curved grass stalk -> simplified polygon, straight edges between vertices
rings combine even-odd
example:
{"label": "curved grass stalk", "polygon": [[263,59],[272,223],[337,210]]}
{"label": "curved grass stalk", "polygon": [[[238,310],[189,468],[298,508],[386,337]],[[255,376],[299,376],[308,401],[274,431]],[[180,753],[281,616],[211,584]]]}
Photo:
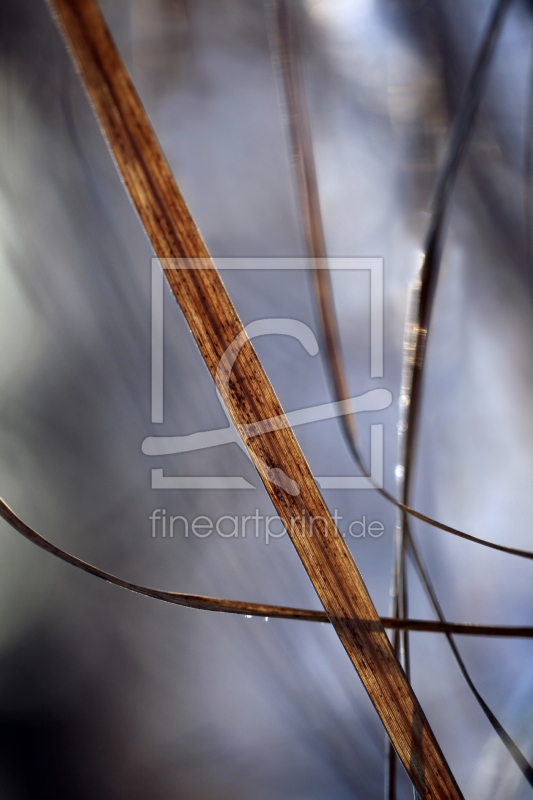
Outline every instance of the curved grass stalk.
{"label": "curved grass stalk", "polygon": [[335,399],[343,405],[343,412],[338,418],[352,456],[362,470],[355,417],[350,402],[350,393],[343,363],[340,336],[334,307],[332,282],[327,264],[327,251],[313,150],[311,129],[307,107],[302,68],[301,46],[294,5],[290,0],[268,0],[267,7],[271,20],[271,28],[281,76],[290,141],[304,231],[307,254],[311,262],[313,281],[318,304],[322,338],[325,346],[327,370]]}
{"label": "curved grass stalk", "polygon": [[432,310],[439,274],[447,207],[462,159],[464,155],[485,84],[494,49],[507,11],[513,0],[497,0],[470,78],[453,123],[444,160],[438,174],[422,262],[413,294],[404,354],[404,369],[400,407],[403,413],[400,423],[401,440],[400,445],[400,501],[407,507],[411,488],[412,472],[422,392],[422,382],[426,351],[426,345]]}
{"label": "curved grass stalk", "polygon": [[[528,783],[533,789],[533,767],[526,758],[512,738],[507,732],[478,691],[473,681],[453,638],[451,631],[446,631],[445,634],[457,664],[468,686],[493,728],[521,771]],[[427,569],[423,561],[415,540],[407,523],[406,530],[406,544],[429,600],[440,622],[446,625],[446,620]]]}
{"label": "curved grass stalk", "polygon": [[[433,304],[439,275],[447,208],[462,159],[468,143],[494,51],[505,17],[512,0],[497,0],[470,78],[453,124],[444,161],[438,175],[422,264],[413,288],[406,330],[400,404],[398,490],[400,500],[405,506],[409,505],[422,396],[423,373]],[[451,635],[446,634],[456,662],[473,695],[528,782],[533,788],[533,768],[483,699],[475,686]],[[398,543],[403,564],[408,545],[425,590],[440,621],[445,622],[443,613],[409,528],[408,516],[404,511],[398,514]]]}
{"label": "curved grass stalk", "polygon": [[[443,164],[438,173],[432,206],[429,229],[427,235],[419,275],[413,287],[409,305],[404,344],[404,354],[400,400],[399,453],[397,476],[398,499],[403,506],[409,506],[422,395],[422,385],[428,333],[439,274],[447,207],[463,156],[465,152],[486,81],[495,46],[507,11],[513,0],[497,0],[495,5],[470,78],[453,123]],[[398,596],[398,611],[400,616],[407,616],[407,602],[406,557],[408,518],[405,511],[399,509],[397,517],[395,567],[395,590]],[[447,637],[461,671],[474,695],[529,781],[533,772],[531,767],[478,693],[452,639]],[[409,670],[409,656],[408,631],[402,635],[404,666]],[[421,570],[422,581],[430,594],[431,585],[426,583],[427,573]]]}
{"label": "curved grass stalk", "polygon": [[[266,604],[262,604],[177,592],[166,591],[148,587],[125,580],[64,551],[29,526],[0,498],[0,516],[16,531],[38,547],[72,566],[120,588],[157,600],[194,609],[241,615],[323,623],[331,623],[324,611]],[[406,629],[419,632],[456,634],[471,636],[517,638],[533,638],[533,626],[510,626],[484,625],[427,620],[400,620],[388,617],[381,617],[381,622],[386,629]],[[361,621],[362,627],[366,623]]]}

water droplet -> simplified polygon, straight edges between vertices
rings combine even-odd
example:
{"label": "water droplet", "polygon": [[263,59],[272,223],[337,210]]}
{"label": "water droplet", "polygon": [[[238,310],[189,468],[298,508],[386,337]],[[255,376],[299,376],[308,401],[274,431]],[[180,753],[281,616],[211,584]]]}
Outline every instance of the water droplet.
{"label": "water droplet", "polygon": [[252,615],[245,615],[246,620],[247,619],[251,619],[252,617]]}
{"label": "water droplet", "polygon": [[265,622],[268,622],[269,618],[267,617],[265,617]]}

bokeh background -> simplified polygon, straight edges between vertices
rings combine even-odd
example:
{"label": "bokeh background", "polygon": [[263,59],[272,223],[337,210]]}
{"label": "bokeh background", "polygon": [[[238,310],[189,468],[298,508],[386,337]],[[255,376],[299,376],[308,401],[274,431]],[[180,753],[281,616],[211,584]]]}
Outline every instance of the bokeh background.
{"label": "bokeh background", "polygon": [[[187,455],[150,458],[140,452],[145,436],[186,434],[227,425],[210,378],[170,292],[165,296],[165,422],[150,422],[150,250],[44,1],[1,0],[0,16],[0,493],[29,524],[72,553],[133,581],[172,590],[318,608],[318,602],[287,536],[266,545],[264,537],[152,537],[149,516],[156,507],[188,517],[275,513],[251,464],[235,444]],[[37,550],[2,522],[0,540],[0,795],[7,800],[63,799],[316,800],[383,796],[384,733],[354,671],[328,625],[231,617],[168,606],[109,587]],[[363,449],[368,457],[370,423],[385,424],[385,486],[393,492],[403,329],[408,291],[420,260],[433,186],[448,132],[493,4],[488,0],[303,0],[299,4],[306,80],[327,244],[331,256],[381,256],[385,265],[385,378],[369,378],[368,277],[355,273],[349,281],[333,278],[347,370],[353,395],[378,387],[389,388],[395,398],[389,410],[359,416]],[[429,350],[414,505],[429,515],[481,537],[523,548],[533,548],[532,275],[526,248],[528,182],[525,162],[532,69],[533,18],[530,4],[516,0],[510,9],[452,204]],[[264,3],[247,0],[105,0],[102,7],[187,201],[214,257],[300,256],[305,252],[269,19]],[[411,635],[413,684],[459,783],[468,800],[529,798],[530,790],[464,684],[443,637],[418,633]],[[447,616],[456,621],[533,625],[531,564],[481,548],[415,523],[416,532]],[[533,754],[533,644],[527,641],[463,639],[458,644],[480,692],[529,757]],[[380,614],[389,613],[395,512],[372,491],[328,491],[325,500],[347,520],[382,521],[383,537],[354,539],[349,543]],[[224,273],[242,320],[293,316],[319,331],[311,284],[304,274]],[[271,337],[256,345],[287,411],[330,399],[324,363],[307,355],[296,341]],[[296,432],[315,474],[355,474],[335,420],[301,428]],[[153,490],[149,480],[153,466],[170,475],[242,475],[257,488],[247,492]],[[409,574],[412,617],[432,618],[416,577]],[[413,796],[402,775],[399,797]]]}

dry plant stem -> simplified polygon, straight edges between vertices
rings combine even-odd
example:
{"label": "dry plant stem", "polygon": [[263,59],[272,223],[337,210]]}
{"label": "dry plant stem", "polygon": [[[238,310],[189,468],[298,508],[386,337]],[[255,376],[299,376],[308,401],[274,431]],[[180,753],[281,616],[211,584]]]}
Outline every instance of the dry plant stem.
{"label": "dry plant stem", "polygon": [[[533,768],[516,744],[498,720],[475,686],[450,631],[446,631],[445,634],[458,666],[467,684],[484,713],[531,787],[533,788]],[[429,600],[440,622],[446,625],[446,619],[437,597],[428,572],[411,532],[407,523],[406,530],[406,540],[416,568],[418,571]]]}
{"label": "dry plant stem", "polygon": [[[396,512],[395,544],[392,577],[392,588],[391,592],[394,599],[394,617],[403,620],[408,617],[408,588],[406,566],[406,528],[408,524],[408,518],[404,509],[398,506]],[[405,381],[409,379],[410,373],[410,349],[412,342],[412,335],[411,320],[416,311],[416,304],[413,308],[413,299],[417,300],[417,296],[413,290],[409,298],[408,304],[406,333],[403,345],[403,359],[400,398],[399,451],[398,464],[405,464],[405,454],[402,450],[405,446],[405,439],[402,429],[402,401],[405,396]],[[405,669],[408,679],[411,680],[410,669],[409,635],[407,630],[395,630],[393,637],[393,646]],[[388,763],[388,783],[385,796],[386,800],[396,800],[396,759],[395,754],[389,746],[387,751]],[[405,491],[403,475],[401,469],[397,474],[397,486],[399,501],[403,505],[407,506],[409,498]],[[419,799],[415,791],[415,800]]]}
{"label": "dry plant stem", "polygon": [[[129,582],[90,564],[66,552],[52,543],[21,520],[4,501],[0,498],[0,516],[15,530],[38,547],[74,567],[116,586],[153,599],[195,609],[249,616],[274,618],[324,623],[331,622],[324,611],[238,601],[206,596],[159,590]],[[421,632],[461,634],[471,636],[480,636],[514,638],[533,638],[533,626],[493,626],[423,620],[400,620],[382,616],[381,621],[384,627],[392,629],[402,628]],[[361,625],[366,625],[365,621],[361,621]]]}
{"label": "dry plant stem", "polygon": [[434,298],[439,275],[443,234],[447,207],[460,165],[468,143],[474,120],[481,98],[495,46],[507,11],[513,0],[497,0],[495,5],[470,78],[453,124],[443,164],[439,172],[433,199],[431,219],[418,278],[412,293],[407,326],[400,405],[402,411],[400,423],[400,464],[403,469],[399,481],[401,506],[408,506],[411,488],[412,470],[419,417],[426,344]]}
{"label": "dry plant stem", "polygon": [[[246,441],[249,452],[285,525],[328,616],[353,663],[408,773],[424,798],[458,798],[462,796],[421,709],[392,650],[386,634],[351,555],[341,535],[337,531],[291,429],[287,428],[260,434]],[[213,378],[224,356],[236,338],[243,335],[242,325],[179,191],[132,84],[94,0],[50,0],[61,29],[74,58],[132,200],[158,257],[178,259],[177,268],[165,272]],[[237,427],[282,415],[282,409],[249,341],[242,348],[231,373],[219,387],[226,407]],[[281,471],[299,486],[299,495],[292,495],[268,479],[273,470]],[[192,259],[204,258],[206,269],[192,269]]]}
{"label": "dry plant stem", "polygon": [[[385,800],[396,800],[397,774],[397,759],[395,751],[389,739],[385,740],[385,761],[384,784],[384,796]],[[395,581],[394,579],[391,588],[392,597],[391,610],[392,618],[395,623],[405,623],[405,619],[400,619],[398,611],[398,592],[394,593]],[[392,640],[392,645],[396,656],[399,657],[400,644],[398,634],[398,628],[395,628]]]}
{"label": "dry plant stem", "polygon": [[[392,606],[391,611],[393,619],[398,622],[404,622],[408,615],[408,600],[406,574],[406,563],[403,532],[403,528],[397,524],[395,531],[394,544],[394,554],[391,591],[392,599]],[[385,791],[385,800],[396,800],[397,794],[397,761],[396,754],[389,740],[386,744]],[[408,634],[407,629],[399,626],[394,628],[392,643],[395,654],[402,664],[406,673],[407,679],[411,682]],[[415,795],[415,800],[419,799]]]}
{"label": "dry plant stem", "polygon": [[[532,785],[533,769],[516,744],[503,727],[478,691],[449,631],[446,635],[454,657],[463,676],[478,703],[496,732],[523,773],[526,779]],[[411,530],[408,515],[399,510],[397,532],[402,534],[399,540],[401,546],[396,557],[405,559],[408,548],[422,583],[435,612],[441,623],[446,621],[428,572],[423,562]],[[419,277],[412,288],[407,317],[404,350],[405,354],[401,396],[404,408],[408,397],[408,382],[411,372],[411,359],[416,335],[416,315],[421,285]],[[401,448],[406,444],[401,420],[400,427],[400,443],[399,464],[404,463],[405,455]],[[398,480],[400,496],[403,489],[403,477],[400,470]],[[396,578],[395,585],[400,593],[402,589],[401,575]],[[389,784],[389,800],[394,800],[395,795]],[[408,636],[407,629],[403,635]],[[400,634],[395,631],[394,637]]]}
{"label": "dry plant stem", "polygon": [[[423,373],[431,313],[439,275],[443,236],[447,207],[462,158],[466,148],[496,43],[507,11],[513,0],[497,0],[469,82],[453,125],[446,156],[438,177],[433,204],[432,215],[419,275],[413,288],[406,332],[401,396],[400,445],[399,497],[403,505],[409,505],[417,433],[421,405]],[[533,788],[533,768],[482,698],[473,682],[451,635],[447,633],[447,637],[458,666],[475,698],[529,783]],[[409,528],[407,514],[400,514],[399,521],[402,531],[403,552],[408,541],[424,587],[441,622],[445,619],[429,578],[429,574],[423,565]]]}
{"label": "dry plant stem", "polygon": [[400,449],[403,454],[401,464],[404,468],[400,500],[407,507],[411,488],[412,468],[419,417],[426,346],[434,298],[439,276],[443,237],[447,208],[463,156],[465,152],[486,81],[495,46],[507,11],[513,0],[497,0],[492,13],[470,78],[453,122],[445,157],[439,172],[433,198],[430,224],[424,248],[424,254],[410,316],[407,348],[405,354],[401,404],[403,411],[401,423],[401,442]]}
{"label": "dry plant stem", "polygon": [[[275,22],[275,36],[284,92],[285,104],[301,212],[303,217],[307,252],[312,262],[316,298],[319,310],[326,355],[325,361],[335,399],[345,404],[344,412],[339,421],[347,446],[355,462],[364,471],[360,451],[355,420],[349,401],[350,394],[343,360],[330,275],[327,266],[327,253],[314,156],[311,128],[307,106],[297,22],[294,18],[294,4],[287,0],[270,0],[271,12]],[[406,618],[407,596],[404,566],[405,562],[404,548],[397,538],[403,536],[403,530],[400,526],[396,531],[393,593],[394,601],[393,617]],[[387,739],[386,797],[396,800],[396,755],[391,742]],[[403,664],[408,681],[410,679],[407,632],[395,630],[393,638],[393,651]]]}
{"label": "dry plant stem", "polygon": [[[294,14],[295,5],[288,0],[270,0],[269,6],[273,17],[278,58],[284,93],[285,105],[301,213],[303,218],[307,253],[312,263],[315,289],[325,347],[325,362],[334,397],[345,405],[344,412],[339,421],[349,451],[357,465],[365,472],[360,452],[355,419],[348,399],[350,394],[343,360],[330,276],[327,263],[327,253],[312,140],[311,128],[307,106],[298,27]],[[407,589],[405,577],[405,553],[402,542],[403,527],[396,528],[393,591],[393,617],[407,618]],[[386,796],[391,800],[396,800],[396,755],[391,742],[387,739]],[[407,632],[395,629],[393,639],[393,651],[403,664],[408,681],[410,677]]]}
{"label": "dry plant stem", "polygon": [[326,364],[335,399],[344,405],[343,414],[339,416],[339,420],[354,459],[362,467],[359,455],[356,424],[350,401],[350,393],[343,363],[339,332],[334,308],[332,284],[327,261],[327,253],[314,156],[302,65],[300,40],[294,2],[290,0],[267,0],[272,23],[283,87],[290,142],[305,236],[306,250],[311,262],[316,295],[319,309],[323,340],[327,357]]}
{"label": "dry plant stem", "polygon": [[[473,71],[453,124],[443,165],[438,175],[432,206],[432,213],[419,278],[414,287],[410,299],[405,340],[401,394],[400,399],[399,452],[397,480],[398,498],[402,506],[409,506],[410,500],[417,430],[420,414],[423,372],[427,337],[439,273],[445,217],[450,196],[469,137],[485,84],[494,49],[507,11],[513,0],[497,0],[479,51]],[[407,514],[398,508],[396,533],[395,586],[398,597],[399,617],[407,617],[406,538]],[[409,677],[409,646],[407,630],[400,637],[404,666]],[[466,670],[461,670],[479,699]],[[452,647],[457,658],[457,649]]]}
{"label": "dry plant stem", "polygon": [[416,518],[432,527],[449,533],[463,539],[503,553],[516,556],[530,560],[533,560],[533,552],[517,548],[510,547],[479,538],[435,520],[403,503],[397,501],[385,490],[375,487],[383,497],[410,516]]}
{"label": "dry plant stem", "polygon": [[[470,79],[453,124],[445,159],[438,176],[434,197],[430,224],[420,271],[412,290],[407,322],[404,350],[404,362],[400,403],[398,492],[400,503],[409,506],[422,395],[423,376],[427,340],[433,304],[438,281],[447,208],[458,171],[469,139],[496,43],[507,11],[513,0],[498,0],[495,5]],[[447,633],[447,638],[458,666],[475,698],[500,738],[521,770],[528,783],[533,787],[533,768],[483,699],[474,684],[451,635]],[[410,531],[407,514],[399,512],[398,517],[399,539],[402,550],[401,557],[405,560],[405,548],[409,545],[424,587],[440,621],[445,622],[443,613]]]}

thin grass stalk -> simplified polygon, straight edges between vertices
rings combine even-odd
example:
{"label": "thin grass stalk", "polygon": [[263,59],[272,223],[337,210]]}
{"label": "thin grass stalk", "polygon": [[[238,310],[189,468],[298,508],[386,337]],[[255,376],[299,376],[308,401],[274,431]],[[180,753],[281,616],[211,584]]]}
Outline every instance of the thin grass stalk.
{"label": "thin grass stalk", "polygon": [[[457,664],[468,686],[487,718],[530,784],[533,777],[533,769],[516,744],[503,727],[476,688],[450,632],[446,632],[446,636]],[[400,533],[397,557],[405,557],[408,548],[426,593],[440,622],[445,623],[446,621],[428,572],[422,561],[421,556],[412,532],[407,514],[399,509],[397,533]],[[419,275],[412,288],[409,302],[404,343],[404,368],[402,379],[401,397],[404,401],[404,408],[408,395],[408,383],[411,373],[411,361],[414,356],[417,331],[417,321],[416,317],[422,281]],[[405,430],[401,419],[399,430],[399,465],[405,463],[406,455],[402,448],[406,448]],[[401,466],[397,471],[399,495],[408,498],[403,492],[405,488],[403,470]],[[398,592],[402,591],[401,576],[395,580]],[[407,638],[408,634],[407,630],[402,634]]]}
{"label": "thin grass stalk", "polygon": [[[408,522],[407,514],[404,508],[397,506],[394,544],[394,558],[392,572],[392,595],[394,599],[394,617],[404,621],[408,616],[408,587],[406,565],[407,558],[406,545],[406,529]],[[414,346],[416,318],[420,285],[415,283],[409,295],[403,349],[403,362],[400,395],[400,413],[402,413],[401,400],[406,396],[410,376],[412,351]],[[404,667],[407,676],[410,681],[410,665],[409,634],[407,629],[400,630],[394,630],[393,645],[396,653]],[[396,769],[392,766],[397,758],[391,748],[387,747],[388,768],[387,773],[390,777],[386,786],[385,800],[396,800]],[[397,490],[400,503],[407,505],[408,498],[404,491],[404,479],[403,466],[396,469]],[[400,418],[399,433],[399,452],[398,461],[400,465],[405,463],[405,454],[404,450],[406,443],[402,428],[402,421]]]}
{"label": "thin grass stalk", "polygon": [[[495,46],[507,12],[512,0],[497,0],[479,51],[474,68],[453,124],[443,164],[439,172],[435,189],[430,223],[419,274],[411,295],[404,349],[404,356],[400,402],[401,416],[399,428],[399,457],[397,475],[398,499],[403,506],[409,506],[410,500],[417,430],[419,422],[423,373],[427,339],[433,303],[439,276],[443,234],[448,203],[469,138],[482,95]],[[397,559],[400,565],[396,570],[399,576],[398,590],[406,599],[405,560],[407,514],[402,510],[397,513]],[[406,656],[408,659],[408,633],[403,640]]]}
{"label": "thin grass stalk", "polygon": [[[397,774],[397,757],[389,739],[385,739],[384,794],[385,800],[396,800]],[[400,619],[399,612],[399,605],[398,588],[395,574],[393,569],[393,573],[390,592],[391,594],[391,618],[396,623],[403,623],[406,621]],[[399,657],[400,645],[399,633],[400,627],[393,628],[392,644],[394,652],[397,658]],[[393,564],[396,560],[396,550],[395,548]]]}
{"label": "thin grass stalk", "polygon": [[412,470],[419,417],[427,338],[429,330],[434,299],[438,281],[447,208],[462,160],[470,137],[497,41],[512,0],[498,0],[495,4],[472,71],[453,123],[443,163],[438,174],[432,205],[430,223],[423,252],[423,258],[419,273],[416,306],[410,322],[411,329],[409,333],[411,340],[405,353],[403,389],[401,399],[402,417],[400,430],[403,441],[399,445],[404,457],[399,466],[403,469],[400,501],[408,507],[411,492]]}
{"label": "thin grass stalk", "polygon": [[[512,738],[507,732],[478,691],[473,681],[450,631],[446,631],[445,635],[447,639],[457,664],[469,688],[498,736],[507,749],[529,784],[533,789],[533,767],[526,758]],[[416,568],[419,574],[429,600],[440,622],[446,624],[446,619],[433,586],[427,569],[423,561],[419,550],[412,534],[407,525],[406,532],[406,540]]]}
{"label": "thin grass stalk", "polygon": [[[419,418],[427,338],[440,267],[443,234],[448,203],[461,161],[467,145],[496,43],[507,11],[513,0],[499,0],[495,6],[469,83],[453,126],[447,153],[437,181],[431,218],[422,265],[413,293],[415,312],[408,321],[401,402],[401,407],[405,410],[400,424],[399,497],[404,506],[409,504],[417,430]],[[478,692],[451,635],[447,633],[447,638],[459,668],[475,698],[531,786],[533,786],[533,769],[527,760]],[[443,613],[409,528],[407,515],[403,514],[400,520],[406,534],[402,538],[404,548],[408,542],[424,587],[440,621],[445,622]]]}
{"label": "thin grass stalk", "polygon": [[[433,202],[432,213],[419,275],[413,288],[405,339],[404,360],[400,406],[402,411],[399,429],[398,497],[401,503],[408,507],[410,501],[417,434],[421,407],[423,374],[432,309],[438,281],[447,209],[457,174],[470,136],[497,40],[512,0],[498,0],[493,10],[473,71],[453,125],[444,162],[438,176]],[[458,666],[475,698],[498,735],[521,770],[528,783],[533,787],[533,768],[483,699],[474,684],[452,636],[447,632],[447,638]],[[399,537],[404,555],[408,543],[418,571],[431,603],[440,621],[445,621],[440,605],[409,528],[408,516],[404,511],[398,514],[398,525],[402,528]]]}
{"label": "thin grass stalk", "polygon": [[[0,516],[16,531],[36,546],[66,563],[91,575],[118,587],[156,600],[195,609],[257,617],[264,617],[322,623],[330,623],[329,618],[324,611],[267,604],[263,604],[155,589],[127,581],[80,559],[59,548],[25,523],[21,519],[4,501],[0,499]],[[447,633],[471,636],[515,638],[533,638],[533,626],[495,626],[411,619],[401,620],[390,617],[382,617],[381,622],[386,629],[407,629],[413,631],[428,633]]]}
{"label": "thin grass stalk", "polygon": [[[406,330],[400,402],[401,416],[399,428],[399,455],[397,475],[398,498],[403,506],[409,506],[411,492],[416,439],[420,413],[422,382],[427,338],[433,305],[440,269],[443,235],[448,204],[461,162],[467,146],[484,88],[495,47],[508,9],[513,0],[497,0],[495,5],[472,72],[453,124],[443,164],[438,175],[433,199],[431,216],[419,274],[411,294]],[[406,603],[405,556],[406,543],[404,532],[407,522],[406,511],[399,510],[397,524],[397,558],[398,590],[401,594],[399,609],[402,613],[402,601]],[[403,641],[406,658],[408,658],[408,634],[405,632]]]}
{"label": "thin grass stalk", "polygon": [[[303,219],[307,253],[313,266],[313,274],[326,357],[324,359],[335,399],[345,404],[343,416],[338,417],[345,441],[355,462],[364,471],[358,440],[356,424],[349,400],[350,394],[342,354],[340,338],[333,298],[331,279],[327,263],[327,252],[313,149],[311,128],[306,101],[299,32],[297,22],[294,18],[294,4],[287,0],[270,0],[269,5],[274,24],[274,34],[284,93],[285,105],[301,213]],[[393,592],[394,602],[393,617],[407,618],[407,585],[405,569],[406,558],[403,543],[403,526],[396,526]],[[395,629],[392,643],[394,652],[402,665],[410,682],[408,635],[405,630]],[[396,754],[389,739],[387,739],[386,795],[389,800],[396,800]]]}
{"label": "thin grass stalk", "polygon": [[284,103],[304,234],[306,252],[310,260],[326,357],[324,361],[335,399],[342,404],[343,412],[338,418],[346,441],[356,462],[363,468],[360,456],[355,416],[349,399],[351,395],[343,363],[340,335],[334,307],[332,283],[327,258],[327,249],[320,200],[309,116],[306,99],[299,28],[294,0],[267,0],[267,9],[274,46],[273,50],[277,57],[283,90]]}

